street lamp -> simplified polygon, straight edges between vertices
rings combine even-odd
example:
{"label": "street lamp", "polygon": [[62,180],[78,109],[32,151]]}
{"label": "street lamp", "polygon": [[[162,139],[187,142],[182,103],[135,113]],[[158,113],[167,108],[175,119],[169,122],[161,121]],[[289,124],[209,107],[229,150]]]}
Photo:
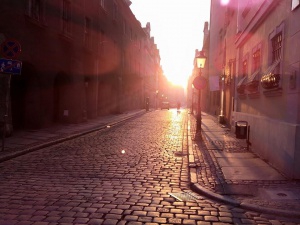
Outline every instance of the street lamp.
{"label": "street lamp", "polygon": [[193,84],[195,88],[199,90],[198,101],[198,111],[196,119],[197,120],[196,125],[196,129],[197,133],[199,130],[201,133],[201,123],[202,119],[201,114],[201,90],[205,88],[207,83],[205,78],[200,75],[202,75],[202,71],[200,71],[204,68],[206,60],[206,56],[205,56],[203,51],[199,51],[195,58],[196,60],[197,67],[199,68],[199,75],[194,79]]}

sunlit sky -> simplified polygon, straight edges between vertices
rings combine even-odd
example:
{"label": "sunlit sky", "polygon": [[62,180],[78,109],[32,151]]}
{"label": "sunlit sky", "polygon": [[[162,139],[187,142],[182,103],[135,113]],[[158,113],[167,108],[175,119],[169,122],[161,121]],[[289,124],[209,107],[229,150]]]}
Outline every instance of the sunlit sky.
{"label": "sunlit sky", "polygon": [[132,4],[130,8],[144,28],[149,21],[151,25],[151,32],[150,34],[154,39],[160,51],[161,60],[161,64],[165,75],[172,83],[186,87],[188,77],[192,74],[193,65],[193,61],[195,54],[195,49],[201,49],[203,42],[203,30],[205,21],[209,22],[210,16],[210,0],[131,0]]}

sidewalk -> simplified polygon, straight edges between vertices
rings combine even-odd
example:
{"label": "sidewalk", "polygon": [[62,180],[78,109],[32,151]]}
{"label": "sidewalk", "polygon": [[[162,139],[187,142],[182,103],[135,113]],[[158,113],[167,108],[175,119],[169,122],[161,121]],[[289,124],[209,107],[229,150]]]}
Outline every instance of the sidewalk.
{"label": "sidewalk", "polygon": [[95,131],[108,128],[129,119],[142,114],[145,113],[145,110],[137,110],[135,111],[131,111],[120,114],[110,115],[97,118],[84,123],[60,125],[52,126],[48,128],[33,130],[27,130],[15,131],[11,137],[5,138],[5,147],[3,151],[1,145],[0,152],[0,162],[22,155],[35,150],[49,146],[55,144]]}
{"label": "sidewalk", "polygon": [[202,133],[196,133],[196,121],[193,115],[188,114],[188,146],[191,187],[196,192],[218,201],[237,206],[249,210],[256,211],[261,213],[274,214],[278,216],[286,216],[296,218],[300,218],[300,181],[290,180],[287,179],[275,169],[257,156],[251,149],[247,149],[246,140],[241,140],[236,138],[234,133],[227,128],[218,123],[217,118],[202,112]]}

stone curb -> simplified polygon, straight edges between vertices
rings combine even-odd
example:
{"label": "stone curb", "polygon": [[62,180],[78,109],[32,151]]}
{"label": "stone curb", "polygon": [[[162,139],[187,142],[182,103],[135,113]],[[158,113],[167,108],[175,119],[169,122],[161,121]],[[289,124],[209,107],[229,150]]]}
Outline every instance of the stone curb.
{"label": "stone curb", "polygon": [[137,117],[147,112],[143,110],[125,117],[120,119],[121,120],[117,120],[110,122],[108,122],[96,128],[89,129],[85,131],[80,131],[76,133],[60,138],[56,138],[55,140],[50,141],[46,141],[43,143],[30,147],[25,147],[25,148],[21,150],[2,157],[0,155],[0,163],[25,154],[47,147],[64,142],[90,133],[97,131],[102,130],[107,128],[107,126],[115,126],[120,124],[132,118]]}
{"label": "stone curb", "polygon": [[249,210],[261,213],[270,214],[286,217],[300,218],[300,212],[283,210],[270,208],[266,207],[263,207],[256,205],[248,203],[240,202],[226,196],[223,196],[219,194],[217,194],[207,189],[196,183],[191,183],[191,189],[196,192],[196,193],[201,194],[211,199],[238,207],[243,208],[241,209]]}

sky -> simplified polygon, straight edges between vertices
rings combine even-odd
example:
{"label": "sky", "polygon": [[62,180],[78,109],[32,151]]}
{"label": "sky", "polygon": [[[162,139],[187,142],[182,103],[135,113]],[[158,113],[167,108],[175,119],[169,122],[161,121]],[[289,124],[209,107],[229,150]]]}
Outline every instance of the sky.
{"label": "sky", "polygon": [[142,27],[145,27],[147,22],[150,22],[151,28],[150,36],[154,37],[154,40],[160,52],[161,64],[165,75],[172,84],[180,85],[186,88],[188,77],[192,74],[194,55],[195,57],[195,49],[202,49],[203,39],[203,30],[205,21],[210,21],[210,0],[131,0],[132,3],[130,7],[133,13],[141,23]]}

